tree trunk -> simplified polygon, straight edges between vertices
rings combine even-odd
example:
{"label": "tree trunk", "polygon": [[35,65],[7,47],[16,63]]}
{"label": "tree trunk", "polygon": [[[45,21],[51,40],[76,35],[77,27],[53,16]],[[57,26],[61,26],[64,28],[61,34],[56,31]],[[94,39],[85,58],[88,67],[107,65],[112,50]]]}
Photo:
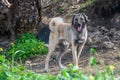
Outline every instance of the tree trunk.
{"label": "tree trunk", "polygon": [[35,34],[37,34],[37,27],[39,24],[41,20],[41,5],[40,5],[41,3],[40,2],[42,1],[38,0],[30,0],[32,1],[28,0],[9,0],[13,5],[12,4],[11,11],[11,17],[12,15],[11,21],[14,21],[15,31],[16,33],[20,32],[21,33],[27,32],[31,32]]}
{"label": "tree trunk", "polygon": [[120,0],[96,0],[95,4],[94,5],[94,11],[99,17],[103,17],[103,18],[107,19],[111,17],[113,17],[113,16],[116,12],[120,12]]}

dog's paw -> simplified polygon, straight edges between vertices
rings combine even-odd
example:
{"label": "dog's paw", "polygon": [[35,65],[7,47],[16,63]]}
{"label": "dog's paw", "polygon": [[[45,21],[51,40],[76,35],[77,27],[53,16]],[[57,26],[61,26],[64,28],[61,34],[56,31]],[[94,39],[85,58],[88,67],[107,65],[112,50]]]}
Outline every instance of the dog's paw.
{"label": "dog's paw", "polygon": [[84,40],[80,40],[77,42],[82,43],[84,42]]}
{"label": "dog's paw", "polygon": [[82,70],[83,69],[77,66],[74,66],[74,69],[78,70]]}
{"label": "dog's paw", "polygon": [[77,66],[74,67],[77,69],[79,69],[79,67]]}
{"label": "dog's paw", "polygon": [[49,69],[45,69],[44,72],[47,73],[51,71]]}
{"label": "dog's paw", "polygon": [[63,70],[67,68],[68,67],[63,66],[58,69]]}

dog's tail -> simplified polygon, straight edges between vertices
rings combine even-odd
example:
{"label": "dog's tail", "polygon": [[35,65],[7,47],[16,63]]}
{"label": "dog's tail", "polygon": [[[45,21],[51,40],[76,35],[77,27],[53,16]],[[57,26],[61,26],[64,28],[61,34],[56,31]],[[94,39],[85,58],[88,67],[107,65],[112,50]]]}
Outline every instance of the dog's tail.
{"label": "dog's tail", "polygon": [[49,24],[49,27],[52,32],[57,31],[59,25],[64,22],[62,18],[60,17],[54,17],[56,18],[52,18]]}

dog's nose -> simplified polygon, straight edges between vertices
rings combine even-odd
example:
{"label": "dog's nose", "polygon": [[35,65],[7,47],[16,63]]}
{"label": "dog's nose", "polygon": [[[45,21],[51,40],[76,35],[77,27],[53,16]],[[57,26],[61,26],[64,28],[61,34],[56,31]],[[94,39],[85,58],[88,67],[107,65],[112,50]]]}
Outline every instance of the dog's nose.
{"label": "dog's nose", "polygon": [[78,23],[78,26],[80,26],[82,25]]}
{"label": "dog's nose", "polygon": [[77,23],[76,22],[76,26],[81,26],[81,24]]}

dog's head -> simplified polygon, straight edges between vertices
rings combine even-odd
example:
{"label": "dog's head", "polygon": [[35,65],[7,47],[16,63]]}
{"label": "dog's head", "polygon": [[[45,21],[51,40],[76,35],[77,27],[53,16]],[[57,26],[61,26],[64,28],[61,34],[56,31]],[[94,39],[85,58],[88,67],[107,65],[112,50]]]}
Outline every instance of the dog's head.
{"label": "dog's head", "polygon": [[79,14],[74,14],[72,17],[72,27],[79,33],[81,33],[84,28],[86,25],[88,21],[88,17],[83,13],[77,13]]}

